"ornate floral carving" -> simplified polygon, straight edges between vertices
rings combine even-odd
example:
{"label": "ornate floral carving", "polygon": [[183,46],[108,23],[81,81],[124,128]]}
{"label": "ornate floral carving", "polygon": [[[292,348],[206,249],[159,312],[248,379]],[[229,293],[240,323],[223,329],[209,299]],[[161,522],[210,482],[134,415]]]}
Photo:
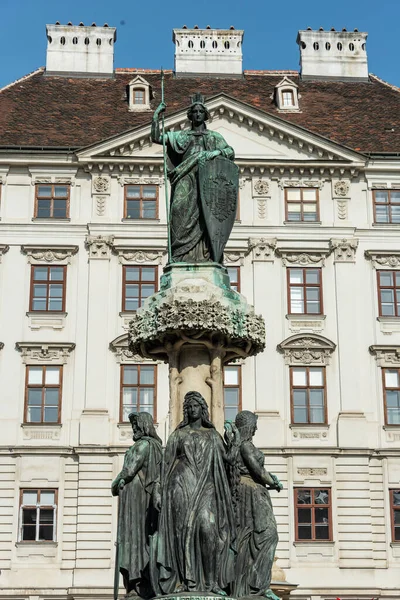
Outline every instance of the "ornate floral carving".
{"label": "ornate floral carving", "polygon": [[269,192],[269,183],[267,180],[263,179],[259,179],[257,180],[253,180],[253,193],[254,195],[263,196],[267,196]]}
{"label": "ornate floral carving", "polygon": [[331,249],[334,253],[335,262],[355,262],[355,257],[357,248],[359,243],[358,239],[352,238],[354,239],[331,239],[330,242]]}
{"label": "ornate floral carving", "polygon": [[276,251],[276,255],[282,258],[282,263],[284,267],[288,264],[293,264],[301,266],[316,265],[324,266],[326,256],[330,253],[330,249],[314,249],[307,251],[302,250],[277,248]]}
{"label": "ornate floral carving", "polygon": [[111,251],[113,247],[114,236],[96,236],[88,235],[86,238],[86,245],[89,250],[89,259],[109,259],[111,256]]}
{"label": "ornate floral carving", "polygon": [[46,364],[50,362],[56,364],[65,364],[67,361],[70,353],[75,347],[75,343],[61,343],[51,342],[47,343],[35,342],[17,342],[16,347],[21,353],[23,364]]}
{"label": "ornate floral carving", "polygon": [[106,204],[106,196],[100,196],[100,195],[96,197],[96,212],[98,216],[104,216],[105,212]]}
{"label": "ornate floral carving", "polygon": [[347,181],[339,180],[341,181],[336,181],[334,184],[334,192],[335,196],[342,197],[347,197],[349,193],[350,189],[350,185]]}
{"label": "ornate floral carving", "polygon": [[72,256],[78,252],[78,246],[41,246],[25,245],[21,247],[21,251],[28,256],[28,263],[32,264],[39,263],[47,263],[56,262],[59,264],[69,264]]}
{"label": "ornate floral carving", "polygon": [[273,262],[274,258],[274,253],[277,243],[277,238],[249,238],[248,243],[248,251],[253,253],[253,261],[268,261]]}
{"label": "ornate floral carving", "polygon": [[109,192],[110,187],[110,183],[109,178],[99,175],[101,176],[95,176],[93,180],[93,189],[95,193],[104,194]]}
{"label": "ornate floral carving", "polygon": [[395,269],[400,267],[400,251],[392,250],[387,251],[383,251],[365,250],[365,257],[370,260],[375,268],[384,268]]}
{"label": "ornate floral carving", "polygon": [[348,216],[348,201],[346,200],[338,200],[337,202],[338,218],[341,220],[346,220]]}
{"label": "ornate floral carving", "polygon": [[337,346],[325,337],[315,334],[304,335],[299,333],[288,338],[277,346],[277,350],[284,354],[286,364],[291,365],[302,365],[317,364],[324,365],[329,364],[330,357]]}
{"label": "ornate floral carving", "polygon": [[132,248],[126,247],[114,247],[114,249],[118,254],[119,262],[123,264],[127,263],[150,264],[162,264],[162,258],[166,251],[149,250]]}
{"label": "ornate floral carving", "polygon": [[257,206],[258,218],[263,219],[266,217],[266,211],[267,203],[265,198],[258,198],[257,201]]}

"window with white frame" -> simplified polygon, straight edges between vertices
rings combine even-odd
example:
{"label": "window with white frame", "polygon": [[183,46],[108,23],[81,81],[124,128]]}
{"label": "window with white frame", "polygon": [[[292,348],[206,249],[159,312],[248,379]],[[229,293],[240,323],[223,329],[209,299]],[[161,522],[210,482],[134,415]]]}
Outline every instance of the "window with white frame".
{"label": "window with white frame", "polygon": [[56,523],[57,501],[57,489],[22,489],[20,493],[20,516],[19,541],[24,542],[52,542],[56,541]]}

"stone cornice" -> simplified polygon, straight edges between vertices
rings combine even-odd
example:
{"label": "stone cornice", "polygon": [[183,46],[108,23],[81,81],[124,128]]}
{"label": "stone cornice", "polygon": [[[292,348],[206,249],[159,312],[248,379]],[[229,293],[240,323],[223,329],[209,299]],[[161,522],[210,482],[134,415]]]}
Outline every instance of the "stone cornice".
{"label": "stone cornice", "polygon": [[374,356],[379,367],[400,367],[400,345],[371,345],[369,348],[370,353]]}
{"label": "stone cornice", "polygon": [[375,269],[395,269],[400,267],[400,250],[390,250],[367,250],[363,253],[368,260],[371,260],[372,264]]}
{"label": "stone cornice", "polygon": [[21,352],[22,362],[25,364],[46,364],[50,363],[55,364],[63,364],[67,363],[69,355],[75,347],[75,343],[67,342],[16,342],[16,349]]}
{"label": "stone cornice", "polygon": [[336,345],[328,339],[322,336],[314,334],[296,334],[286,339],[277,346],[277,350],[283,354],[285,359],[285,364],[291,366],[298,365],[325,365],[329,364],[331,354],[335,351]]}
{"label": "stone cornice", "polygon": [[28,263],[34,264],[39,263],[50,263],[55,262],[58,264],[70,264],[72,256],[78,252],[79,247],[74,245],[53,245],[48,244],[46,245],[25,245],[21,246],[21,252],[28,256]]}

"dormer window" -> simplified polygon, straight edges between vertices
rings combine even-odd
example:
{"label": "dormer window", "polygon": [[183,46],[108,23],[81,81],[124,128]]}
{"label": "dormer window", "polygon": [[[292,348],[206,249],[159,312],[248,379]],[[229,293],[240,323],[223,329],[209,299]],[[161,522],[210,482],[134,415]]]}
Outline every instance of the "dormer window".
{"label": "dormer window", "polygon": [[142,77],[138,75],[130,82],[128,86],[128,90],[129,110],[133,111],[148,110],[150,109],[151,93],[151,87],[147,81]]}
{"label": "dormer window", "polygon": [[275,87],[274,99],[278,109],[284,111],[288,110],[295,111],[299,110],[298,98],[299,100],[298,90],[298,86],[291,80],[287,77],[284,77]]}

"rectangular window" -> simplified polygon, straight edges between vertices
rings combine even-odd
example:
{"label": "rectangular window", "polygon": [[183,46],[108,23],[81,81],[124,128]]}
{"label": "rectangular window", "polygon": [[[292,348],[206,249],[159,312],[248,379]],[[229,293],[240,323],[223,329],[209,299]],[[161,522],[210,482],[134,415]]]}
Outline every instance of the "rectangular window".
{"label": "rectangular window", "polygon": [[35,312],[65,312],[66,273],[66,266],[42,266],[32,265],[31,272],[31,286],[30,311]]}
{"label": "rectangular window", "polygon": [[142,305],[145,299],[155,293],[158,288],[158,268],[155,266],[123,266],[123,281],[122,304],[122,311],[126,312],[135,311]]}
{"label": "rectangular window", "polygon": [[295,511],[296,541],[322,541],[320,540],[330,541],[332,528],[331,521],[331,490],[328,488],[297,488],[294,490],[295,498]]}
{"label": "rectangular window", "polygon": [[227,269],[230,281],[230,285],[232,289],[238,292],[240,292],[240,267],[227,267]]}
{"label": "rectangular window", "polygon": [[19,541],[51,542],[56,541],[56,519],[57,497],[57,490],[53,489],[22,489],[20,495],[20,522]]}
{"label": "rectangular window", "polygon": [[121,401],[120,418],[121,422],[128,422],[128,415],[132,412],[149,412],[153,417],[156,422],[156,398],[157,370],[157,366],[144,364],[136,365],[121,365]]}
{"label": "rectangular window", "polygon": [[391,517],[392,527],[392,542],[400,542],[400,489],[395,490],[390,490]]}
{"label": "rectangular window", "polygon": [[35,212],[35,217],[47,219],[49,218],[58,219],[64,219],[69,217],[69,209],[70,187],[69,185],[54,184],[46,184],[44,185],[36,185]]}
{"label": "rectangular window", "polygon": [[290,367],[291,405],[292,424],[321,424],[327,422],[326,397],[325,367]]}
{"label": "rectangular window", "polygon": [[135,89],[134,92],[134,104],[139,104],[141,105],[145,103],[145,91],[142,89]]}
{"label": "rectangular window", "polygon": [[392,190],[373,190],[374,220],[375,223],[387,223],[400,224],[400,190],[390,189]]}
{"label": "rectangular window", "polygon": [[400,369],[396,369],[382,368],[383,382],[384,399],[385,417],[385,423],[388,425],[400,425]]}
{"label": "rectangular window", "polygon": [[125,185],[125,198],[124,219],[154,219],[158,218],[158,186],[154,185]]}
{"label": "rectangular window", "polygon": [[224,384],[224,406],[225,420],[234,420],[237,414],[241,409],[241,366],[227,366],[223,368]]}
{"label": "rectangular window", "polygon": [[47,366],[36,365],[26,367],[25,409],[24,423],[60,423],[62,386],[62,366]]}
{"label": "rectangular window", "polygon": [[286,107],[294,106],[294,95],[292,90],[291,90],[282,91],[283,106],[288,106]]}
{"label": "rectangular window", "polygon": [[286,221],[297,222],[319,222],[319,203],[318,190],[313,188],[285,188],[285,201]]}
{"label": "rectangular window", "polygon": [[320,268],[287,268],[288,288],[288,310],[289,314],[303,314],[318,315],[322,314],[322,280]]}
{"label": "rectangular window", "polygon": [[400,316],[400,271],[390,271],[382,270],[377,272],[378,291],[379,311],[379,316],[393,316],[397,317]]}

